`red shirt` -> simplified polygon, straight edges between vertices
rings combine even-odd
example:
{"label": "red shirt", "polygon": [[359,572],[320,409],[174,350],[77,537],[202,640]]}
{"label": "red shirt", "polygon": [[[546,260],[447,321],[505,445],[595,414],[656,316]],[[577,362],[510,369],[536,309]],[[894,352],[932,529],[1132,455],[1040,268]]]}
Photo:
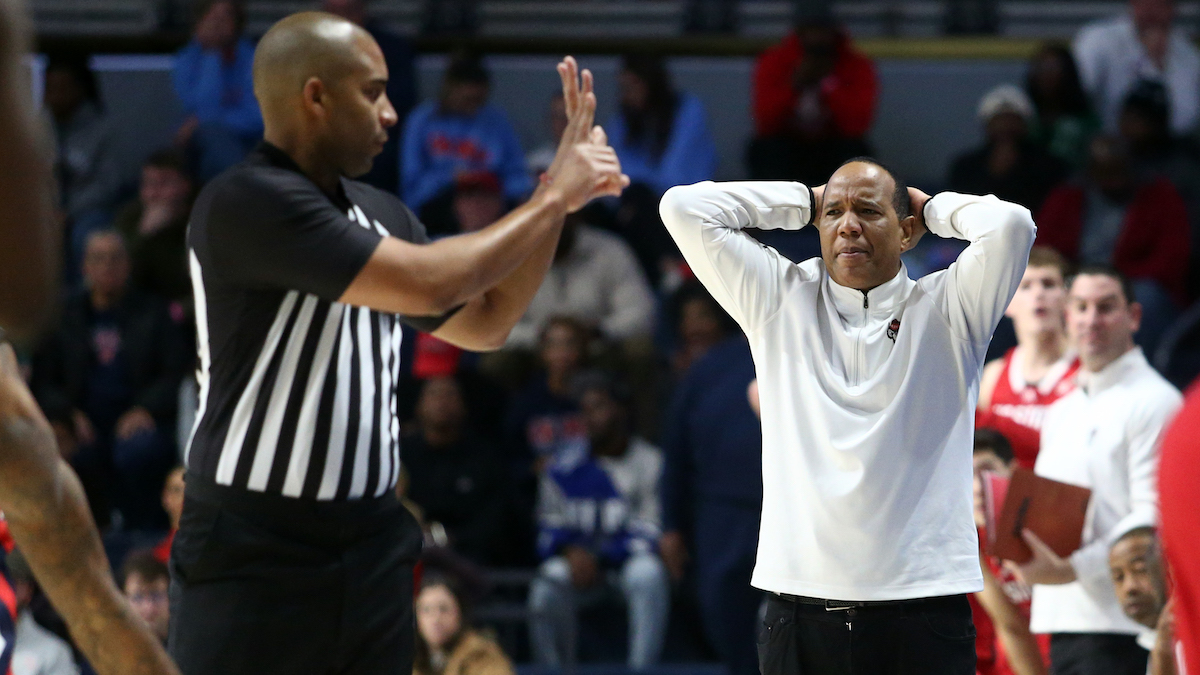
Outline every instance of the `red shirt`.
{"label": "red shirt", "polygon": [[1161,448],[1159,471],[1159,488],[1161,531],[1164,549],[1174,583],[1175,637],[1181,646],[1190,673],[1200,669],[1200,486],[1200,385],[1193,385],[1189,390],[1182,408],[1164,436]]}
{"label": "red shirt", "polygon": [[1038,383],[1026,383],[1014,363],[1019,347],[1014,347],[1005,354],[1000,376],[993,391],[988,407],[976,415],[976,428],[991,428],[1002,433],[1012,446],[1018,466],[1032,470],[1040,447],[1040,432],[1046,409],[1075,388],[1075,376],[1080,366],[1079,357],[1072,355],[1063,356]]}

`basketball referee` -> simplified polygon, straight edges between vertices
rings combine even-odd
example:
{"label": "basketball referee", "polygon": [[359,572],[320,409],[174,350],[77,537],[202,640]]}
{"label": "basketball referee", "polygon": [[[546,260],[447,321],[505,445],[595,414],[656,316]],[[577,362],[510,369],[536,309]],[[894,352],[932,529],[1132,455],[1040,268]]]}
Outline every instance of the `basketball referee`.
{"label": "basketball referee", "polygon": [[186,675],[341,674],[410,674],[412,666],[412,568],[422,542],[416,522],[393,496],[400,460],[395,394],[403,321],[469,350],[498,349],[539,286],[555,252],[564,216],[599,195],[617,195],[628,181],[600,129],[591,127],[596,104],[589,72],[580,79],[569,56],[559,67],[570,122],[554,162],[531,201],[482,231],[428,244],[424,228],[398,198],[348,178],[366,173],[398,118],[385,93],[387,71],[380,49],[367,32],[333,15],[301,12],[272,26],[257,47],[253,72],[255,92],[265,119],[265,141],[247,160],[214,179],[197,198],[188,235],[201,365],[199,417],[187,450],[187,496],[172,555],[170,652]]}

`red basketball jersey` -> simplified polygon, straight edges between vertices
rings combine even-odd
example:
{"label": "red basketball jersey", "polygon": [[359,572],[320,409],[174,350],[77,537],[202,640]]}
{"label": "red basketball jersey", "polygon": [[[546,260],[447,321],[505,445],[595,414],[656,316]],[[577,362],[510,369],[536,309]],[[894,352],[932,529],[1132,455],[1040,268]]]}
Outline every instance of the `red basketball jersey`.
{"label": "red basketball jersey", "polygon": [[977,414],[976,426],[996,429],[1007,438],[1013,447],[1014,455],[1019,466],[1032,470],[1039,450],[1041,426],[1048,406],[1075,389],[1075,376],[1080,366],[1078,357],[1073,354],[1066,355],[1053,365],[1040,382],[1030,383],[1025,381],[1016,365],[1019,347],[1014,347],[1004,357],[1002,371],[993,391],[988,408]]}

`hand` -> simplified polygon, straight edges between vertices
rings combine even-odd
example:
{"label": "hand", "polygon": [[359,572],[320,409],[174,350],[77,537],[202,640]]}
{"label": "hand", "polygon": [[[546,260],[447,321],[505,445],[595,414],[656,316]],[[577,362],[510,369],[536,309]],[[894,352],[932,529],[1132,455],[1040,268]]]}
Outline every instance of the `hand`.
{"label": "hand", "polygon": [[748,385],[747,392],[747,397],[749,405],[756,415],[761,419],[760,400],[758,382],[756,378]]}
{"label": "hand", "polygon": [[1022,533],[1023,539],[1032,551],[1033,557],[1027,562],[1021,565],[1007,560],[1004,565],[1020,580],[1027,585],[1041,584],[1046,585],[1060,585],[1076,581],[1077,575],[1069,560],[1061,558],[1047,545],[1030,530],[1026,529]]}
{"label": "hand", "polygon": [[1170,597],[1167,601],[1161,612],[1159,619],[1156,625],[1156,640],[1153,651],[1163,654],[1173,656],[1174,652],[1175,621],[1173,609],[1174,597]]}
{"label": "hand", "polygon": [[563,555],[570,567],[572,582],[576,588],[583,589],[595,585],[599,577],[599,568],[596,556],[591,552],[579,546],[569,546],[563,549]]}
{"label": "hand", "polygon": [[72,421],[74,429],[74,435],[79,446],[84,447],[92,445],[96,440],[96,434],[94,428],[86,414],[77,409],[72,411]]}
{"label": "hand", "polygon": [[156,427],[154,419],[146,409],[140,406],[135,406],[122,415],[118,420],[115,429],[115,435],[120,440],[127,440],[142,432],[153,432]]}
{"label": "hand", "polygon": [[183,148],[189,145],[193,136],[199,127],[199,121],[196,116],[192,115],[185,119],[175,133],[173,142],[176,147]]}
{"label": "hand", "polygon": [[607,138],[600,126],[593,127],[596,101],[593,89],[593,80],[591,72],[585,69],[580,76],[574,59],[568,55],[558,67],[563,89],[565,107],[568,120],[554,160],[545,175],[545,184],[562,196],[569,212],[577,211],[593,198],[608,195],[617,196],[629,182],[628,177],[621,173],[620,164],[615,152],[607,144]]}
{"label": "hand", "polygon": [[138,229],[138,233],[143,236],[148,236],[162,229],[173,221],[179,209],[173,202],[155,202],[143,205],[143,209]]}
{"label": "hand", "polygon": [[798,89],[803,89],[818,83],[833,71],[834,61],[829,58],[820,58],[806,57],[796,67],[794,75],[794,86]]}
{"label": "hand", "polygon": [[[917,231],[923,234],[927,229],[924,217],[924,208],[931,196],[918,188],[908,187],[908,191],[911,211],[916,220],[918,226]],[[915,232],[914,237],[921,236]]]}
{"label": "hand", "polygon": [[672,531],[663,534],[659,542],[659,554],[672,580],[679,581],[683,578],[685,569],[689,559],[687,549],[682,534],[676,531]]}
{"label": "hand", "polygon": [[823,196],[826,187],[825,183],[819,186],[811,188],[813,195],[813,202],[811,207],[816,215],[813,222],[819,220],[820,214],[822,208]]}

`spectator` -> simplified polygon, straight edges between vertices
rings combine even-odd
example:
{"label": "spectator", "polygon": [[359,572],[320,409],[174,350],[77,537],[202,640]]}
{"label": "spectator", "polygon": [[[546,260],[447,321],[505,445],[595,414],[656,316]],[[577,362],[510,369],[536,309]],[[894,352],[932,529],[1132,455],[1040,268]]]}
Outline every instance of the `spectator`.
{"label": "spectator", "polygon": [[420,215],[432,234],[447,234],[453,231],[450,219],[450,203],[456,176],[462,172],[489,171],[498,175],[506,199],[512,204],[524,197],[532,188],[532,182],[526,171],[523,152],[516,134],[502,109],[488,102],[491,77],[478,56],[460,54],[452,59],[447,68],[439,100],[423,102],[413,110],[405,124],[402,146],[401,175],[403,196],[407,205]]}
{"label": "spectator", "polygon": [[511,333],[506,346],[510,348],[532,349],[536,346],[538,337],[549,319],[556,316],[571,316],[597,329],[604,338],[617,342],[648,337],[652,329],[655,309],[652,291],[629,246],[618,237],[582,222],[576,216],[568,216],[552,265],[528,309]]}
{"label": "spectator", "polygon": [[625,55],[619,75],[620,111],[607,125],[609,143],[617,153],[624,173],[629,176],[633,184],[644,184],[659,196],[670,187],[713,179],[716,173],[717,155],[703,103],[693,95],[675,90],[662,57],[649,55]]}
{"label": "spectator", "polygon": [[544,561],[530,588],[529,600],[531,640],[536,659],[542,665],[557,666],[574,663],[577,610],[607,595],[611,586],[618,586],[628,606],[629,628],[628,666],[641,670],[658,662],[665,634],[669,605],[669,582],[666,571],[655,550],[660,533],[660,504],[657,488],[662,466],[660,451],[642,439],[630,436],[629,394],[613,380],[600,374],[579,382],[580,403],[589,441],[561,451],[541,479],[538,506],[538,552]]}
{"label": "spectator", "polygon": [[401,137],[400,130],[407,116],[416,103],[416,88],[415,55],[411,42],[406,38],[390,30],[379,20],[368,13],[366,0],[322,0],[321,7],[323,11],[339,16],[364,28],[375,40],[382,52],[388,71],[386,94],[397,114],[398,127],[388,131],[388,140],[380,154],[376,156],[371,171],[357,179],[394,194],[398,193],[400,188],[399,166]]}
{"label": "spectator", "polygon": [[565,103],[561,91],[556,90],[551,97],[546,115],[548,134],[546,142],[527,155],[526,163],[531,176],[535,178],[548,169],[556,154],[559,141],[566,128],[567,122]]}
{"label": "spectator", "polygon": [[991,429],[976,429],[973,455],[975,524],[980,531],[981,565],[985,581],[984,591],[969,596],[976,633],[977,675],[1045,675],[1049,648],[1048,636],[1034,636],[1030,631],[1031,589],[1002,565],[1002,560],[984,554],[984,544],[987,540],[983,481],[989,473],[1008,480],[1016,463],[1012,447],[1001,433]]}
{"label": "spectator", "polygon": [[242,159],[261,138],[263,130],[262,117],[253,91],[252,72],[254,45],[243,33],[246,18],[243,0],[200,0],[196,6],[194,31],[191,41],[177,53],[173,70],[175,92],[186,117],[176,135],[177,145],[188,149],[194,158],[195,174],[202,184]]}
{"label": "spectator", "polygon": [[1050,407],[1045,418],[1035,472],[1042,476],[1092,489],[1091,504],[1082,535],[1082,548],[1062,559],[1028,530],[1023,534],[1033,553],[1032,560],[1015,567],[1020,579],[1034,585],[1031,627],[1035,633],[1051,633],[1051,660],[1054,673],[1110,673],[1114,675],[1145,675],[1148,654],[1135,641],[1142,629],[1121,612],[1107,565],[1109,546],[1116,536],[1138,526],[1154,524],[1157,513],[1156,477],[1158,444],[1166,424],[1180,407],[1181,394],[1152,369],[1132,340],[1142,314],[1129,282],[1112,268],[1083,267],[1068,286],[1067,321],[1069,336],[1079,351],[1081,363],[1077,389]]}
{"label": "spectator", "polygon": [[442,576],[428,575],[422,580],[414,603],[417,629],[413,675],[513,675],[514,671],[512,664],[497,644],[470,627],[468,606],[457,584]]}
{"label": "spectator", "polygon": [[846,159],[870,154],[865,138],[873,120],[879,88],[874,64],[862,53],[854,49],[848,36],[835,21],[826,3],[801,4],[794,30],[782,43],[764,52],[755,66],[753,95],[755,136],[748,150],[747,163],[751,177],[757,179],[789,179],[820,186]]}
{"label": "spectator", "polygon": [[746,396],[747,388],[756,375],[746,338],[737,332],[725,332],[726,338],[695,357],[678,385],[664,425],[664,464],[661,485],[664,533],[659,543],[660,553],[673,580],[683,580],[689,564],[693,574],[688,585],[694,588],[706,637],[732,675],[753,675],[759,671],[754,640],[762,594],[750,585],[757,547],[762,493],[760,423]]}
{"label": "spectator", "polygon": [[1099,121],[1092,111],[1087,95],[1083,90],[1077,66],[1071,51],[1065,46],[1047,43],[1031,59],[1027,73],[1025,90],[1034,106],[1035,114],[1030,124],[1031,138],[1073,168],[1080,168],[1086,163],[1088,142],[1099,128]]}
{"label": "spectator", "polygon": [[182,155],[176,151],[165,150],[151,154],[142,165],[138,197],[124,206],[118,213],[113,225],[124,237],[129,247],[132,267],[131,280],[132,287],[175,303],[174,311],[182,317],[182,309],[191,312],[191,286],[187,256],[186,231],[194,193],[194,186]]}
{"label": "spectator", "polygon": [[1017,290],[1005,313],[1012,320],[1018,344],[1003,356],[986,364],[981,375],[976,428],[992,428],[1003,434],[1015,452],[1017,465],[1032,470],[1039,450],[1041,424],[1048,406],[1074,389],[1074,380],[1080,361],[1068,344],[1065,321],[1067,262],[1055,250],[1036,245],[1030,252],[1029,261]]}
{"label": "spectator", "polygon": [[986,138],[984,145],[961,155],[953,161],[947,182],[949,190],[972,194],[994,194],[1002,199],[1020,204],[1036,212],[1052,188],[1068,174],[1069,168],[1065,163],[1047,152],[1031,139],[1028,127],[1034,118],[1034,106],[1022,90],[1012,85],[999,85],[984,96],[979,105],[978,116],[985,128]]}
{"label": "spectator", "polygon": [[154,635],[165,644],[167,639],[170,611],[168,599],[169,574],[167,566],[159,560],[151,550],[139,550],[129,554],[121,568],[121,588],[134,611],[149,628]]}
{"label": "spectator", "polygon": [[30,605],[38,589],[32,571],[19,550],[12,550],[5,558],[4,562],[12,580],[18,616],[11,663],[11,675],[78,675],[80,671],[74,659],[73,651],[68,643],[36,622],[30,610]]}
{"label": "spectator", "polygon": [[672,299],[672,311],[677,343],[671,364],[677,376],[682,377],[691,365],[713,347],[722,342],[730,335],[740,332],[736,324],[700,283],[693,281],[680,287]]}
{"label": "spectator", "polygon": [[496,565],[508,563],[519,554],[510,550],[509,523],[510,506],[508,477],[494,448],[472,432],[461,386],[452,376],[430,379],[424,384],[417,403],[415,431],[407,435],[402,442],[404,463],[411,481],[407,496],[421,508],[427,524],[440,523],[449,537],[449,545],[454,551],[479,564]]}
{"label": "spectator", "polygon": [[1109,568],[1119,603],[1126,616],[1147,629],[1138,635],[1138,644],[1150,652],[1150,666],[1147,675],[1176,675],[1176,670],[1172,612],[1169,606],[1161,549],[1156,531],[1151,527],[1137,527],[1123,534],[1112,544],[1108,559]]}
{"label": "spectator", "polygon": [[506,202],[499,179],[492,172],[483,171],[459,174],[455,181],[452,208],[458,231],[464,233],[478,231],[498,220],[507,212]]}
{"label": "spectator", "polygon": [[166,536],[154,547],[153,551],[156,558],[165,564],[169,562],[170,551],[176,533],[177,533],[182,512],[185,489],[185,467],[177,466],[168,473],[163,486],[161,497],[162,506],[167,515],[170,527]]}
{"label": "spectator", "polygon": [[[33,387],[43,408],[71,415],[74,435],[80,446],[74,464],[88,486],[106,485],[128,530],[162,530],[167,525],[158,500],[163,477],[173,463],[172,434],[179,382],[187,360],[180,333],[161,301],[129,289],[129,258],[120,235],[113,231],[98,231],[89,238],[84,263],[84,289],[67,299],[59,328],[44,343],[34,358]],[[95,514],[102,523],[108,521],[108,514]]]}
{"label": "spectator", "polygon": [[[1144,81],[1134,87],[1124,101],[1120,121],[1120,135],[1128,144],[1137,170],[1144,175],[1165,177],[1179,192],[1187,209],[1192,242],[1200,239],[1200,154],[1194,144],[1187,139],[1174,136],[1171,132],[1168,121],[1168,105],[1166,89],[1158,82]],[[1195,296],[1200,289],[1200,261],[1193,249],[1188,282],[1188,296]]]}
{"label": "spectator", "polygon": [[1114,132],[1118,129],[1121,104],[1138,80],[1151,79],[1163,82],[1170,96],[1170,127],[1175,134],[1183,135],[1191,131],[1200,117],[1200,54],[1183,28],[1173,25],[1175,14],[1175,0],[1130,0],[1128,14],[1095,23],[1083,28],[1075,39],[1074,52],[1084,86],[1107,131]]}
{"label": "spectator", "polygon": [[505,425],[510,445],[510,453],[516,460],[519,475],[533,474],[540,475],[545,466],[559,450],[582,441],[585,437],[584,423],[572,392],[572,384],[586,363],[591,332],[581,321],[570,317],[556,316],[550,318],[541,333],[539,354],[542,370],[513,397]]}
{"label": "spectator", "polygon": [[1056,249],[1075,265],[1111,265],[1133,281],[1134,297],[1145,312],[1137,342],[1149,353],[1186,298],[1185,285],[1190,244],[1186,207],[1178,191],[1163,177],[1140,178],[1136,175],[1126,142],[1102,135],[1091,142],[1088,170],[1081,184],[1063,184],[1050,193],[1037,215],[1039,243]]}
{"label": "spectator", "polygon": [[95,77],[85,58],[52,57],[46,66],[44,98],[48,123],[54,134],[55,146],[54,174],[58,181],[61,211],[66,218],[70,234],[68,278],[78,279],[79,269],[88,236],[95,230],[105,228],[111,223],[112,211],[120,186],[116,158],[116,141],[113,128],[102,107]]}

